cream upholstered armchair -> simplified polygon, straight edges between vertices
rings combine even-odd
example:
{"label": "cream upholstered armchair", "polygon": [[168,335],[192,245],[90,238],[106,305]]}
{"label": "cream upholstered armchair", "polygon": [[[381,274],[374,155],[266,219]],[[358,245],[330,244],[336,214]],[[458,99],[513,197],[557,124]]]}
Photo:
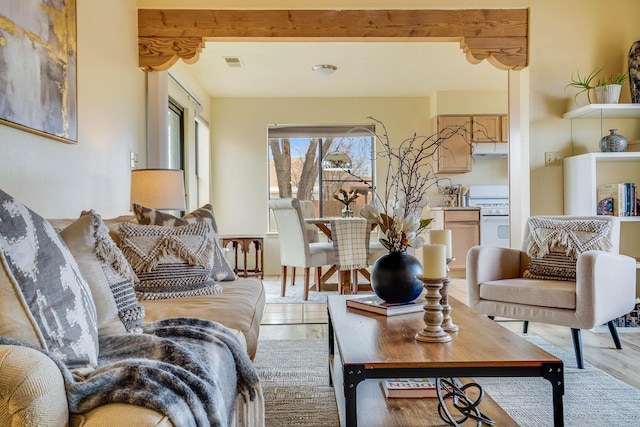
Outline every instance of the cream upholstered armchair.
{"label": "cream upholstered armchair", "polygon": [[574,347],[578,368],[583,369],[583,361],[580,330],[591,328],[607,323],[616,348],[620,349],[621,345],[613,319],[632,311],[635,303],[636,264],[633,258],[619,254],[620,225],[619,218],[608,216],[535,216],[528,219],[523,242],[524,250],[479,246],[473,247],[467,254],[467,296],[469,306],[492,318],[496,316],[524,320],[524,332],[527,332],[528,321],[547,323],[571,328]]}
{"label": "cream upholstered armchair", "polygon": [[281,273],[281,296],[285,296],[287,271],[287,267],[293,267],[292,284],[295,284],[295,267],[304,268],[304,286],[303,297],[306,302],[307,298],[310,285],[310,268],[315,268],[315,280],[316,290],[320,292],[322,271],[322,266],[331,266],[335,264],[333,243],[309,242],[309,234],[305,225],[299,200],[295,198],[273,199],[268,202],[268,206],[273,212],[279,235],[280,260],[282,268]]}

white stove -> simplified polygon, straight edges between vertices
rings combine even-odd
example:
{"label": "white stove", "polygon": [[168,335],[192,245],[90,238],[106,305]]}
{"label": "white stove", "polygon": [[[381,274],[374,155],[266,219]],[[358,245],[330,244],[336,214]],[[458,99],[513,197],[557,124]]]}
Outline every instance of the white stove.
{"label": "white stove", "polygon": [[507,185],[475,185],[469,187],[469,206],[480,207],[480,241],[481,245],[504,247],[509,247],[509,190]]}

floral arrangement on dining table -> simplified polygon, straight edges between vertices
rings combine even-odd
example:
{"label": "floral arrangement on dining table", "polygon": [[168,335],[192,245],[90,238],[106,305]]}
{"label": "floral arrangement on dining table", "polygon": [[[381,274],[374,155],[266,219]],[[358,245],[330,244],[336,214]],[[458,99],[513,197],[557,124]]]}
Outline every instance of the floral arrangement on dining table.
{"label": "floral arrangement on dining table", "polygon": [[[471,145],[471,132],[468,125],[450,126],[430,136],[420,136],[416,134],[403,140],[395,148],[391,143],[384,123],[372,117],[368,117],[380,126],[382,130],[381,135],[374,131],[373,136],[382,149],[376,151],[376,157],[386,159],[387,169],[383,193],[371,188],[374,195],[370,203],[360,210],[360,215],[378,225],[382,236],[380,240],[383,246],[391,252],[405,252],[408,247],[423,247],[424,239],[420,234],[427,229],[432,222],[432,218],[422,218],[422,211],[428,204],[427,190],[439,182],[433,168],[432,160],[437,161],[438,149],[447,140],[455,135],[460,135]],[[371,187],[370,182],[362,181]]]}

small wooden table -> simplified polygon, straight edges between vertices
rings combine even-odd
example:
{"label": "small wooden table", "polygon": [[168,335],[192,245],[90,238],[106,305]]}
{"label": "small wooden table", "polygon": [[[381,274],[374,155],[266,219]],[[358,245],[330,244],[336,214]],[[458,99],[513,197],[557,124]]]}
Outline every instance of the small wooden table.
{"label": "small wooden table", "polygon": [[[220,237],[224,248],[231,242],[235,257],[235,261],[234,272],[240,276],[240,272],[238,264],[239,257],[238,250],[242,251],[243,257],[243,267],[242,271],[243,277],[257,277],[264,278],[264,237],[260,235],[224,235]],[[255,250],[255,260],[254,269],[247,269],[247,256],[253,243]]]}
{"label": "small wooden table", "polygon": [[[372,379],[410,377],[543,377],[550,382],[554,413],[553,426],[563,426],[564,367],[562,361],[453,298],[449,298],[454,321],[460,328],[448,343],[426,343],[415,340],[415,334],[424,327],[423,316],[421,312],[388,317],[348,308],[345,301],[350,296],[330,295],[328,299],[328,322],[330,379],[335,391],[342,426],[356,426],[358,422],[366,426],[406,426],[445,425],[437,413],[437,399],[386,399],[377,381],[364,381]],[[518,425],[486,395],[479,407],[482,412],[496,421],[497,426]]]}

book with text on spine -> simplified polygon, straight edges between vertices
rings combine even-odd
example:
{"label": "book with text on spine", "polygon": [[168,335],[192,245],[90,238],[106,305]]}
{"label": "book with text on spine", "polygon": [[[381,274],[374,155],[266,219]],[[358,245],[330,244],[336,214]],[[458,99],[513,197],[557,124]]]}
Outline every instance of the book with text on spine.
{"label": "book with text on spine", "polygon": [[[436,378],[395,378],[393,379],[386,379],[382,380],[382,387],[387,398],[433,398],[437,397],[436,386]],[[462,383],[456,378],[452,379],[456,387],[462,387]]]}
{"label": "book with text on spine", "polygon": [[348,298],[346,302],[347,307],[371,312],[387,316],[391,316],[422,311],[425,304],[425,300],[419,299],[406,303],[388,303],[376,296],[367,296],[363,297]]}

